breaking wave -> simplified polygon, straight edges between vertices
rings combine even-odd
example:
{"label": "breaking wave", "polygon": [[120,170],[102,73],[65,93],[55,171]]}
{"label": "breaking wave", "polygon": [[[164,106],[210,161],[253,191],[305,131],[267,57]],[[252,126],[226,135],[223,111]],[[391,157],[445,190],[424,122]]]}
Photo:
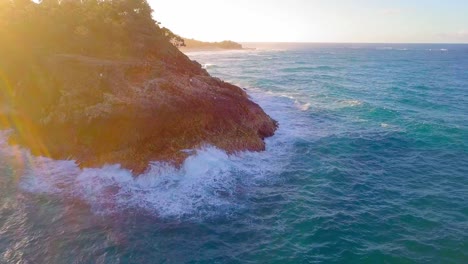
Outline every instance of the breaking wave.
{"label": "breaking wave", "polygon": [[80,169],[73,160],[64,160],[60,161],[42,157],[34,157],[26,150],[7,145],[8,132],[4,131],[0,134],[0,157],[8,159],[20,159],[24,167],[20,172],[19,188],[27,193],[53,195],[61,199],[79,200],[87,204],[95,214],[109,215],[129,210],[135,210],[165,218],[205,218],[239,210],[245,205],[244,201],[251,191],[256,185],[277,180],[274,176],[280,174],[290,161],[290,150],[295,138],[301,133],[300,129],[302,125],[297,116],[291,117],[291,111],[297,111],[293,100],[275,97],[254,91],[252,95],[266,110],[274,118],[280,122],[281,126],[274,138],[267,139],[267,151],[258,153],[246,152],[228,156],[224,151],[211,146],[206,146],[197,150],[178,168],[159,162],[152,163],[148,172],[136,177],[128,170],[121,168],[119,164],[108,165],[101,168],[90,168]]}

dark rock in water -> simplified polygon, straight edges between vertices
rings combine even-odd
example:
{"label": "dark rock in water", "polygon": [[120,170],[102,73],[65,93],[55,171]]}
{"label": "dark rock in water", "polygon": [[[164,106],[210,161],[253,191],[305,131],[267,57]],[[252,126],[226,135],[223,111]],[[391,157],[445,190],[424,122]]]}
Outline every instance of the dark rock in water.
{"label": "dark rock in water", "polygon": [[15,114],[10,114],[8,124],[16,130],[10,142],[27,147],[36,155],[47,156],[56,159],[76,159],[81,166],[92,167],[118,163],[136,173],[145,172],[150,161],[166,161],[179,165],[189,154],[186,150],[209,144],[232,153],[239,151],[261,151],[265,149],[264,138],[272,136],[278,125],[258,105],[250,100],[243,89],[212,77],[197,63],[191,61],[174,47],[167,55],[157,59],[109,60],[77,55],[57,55],[39,60],[35,66],[38,77],[27,77],[20,83],[16,84],[15,105]]}

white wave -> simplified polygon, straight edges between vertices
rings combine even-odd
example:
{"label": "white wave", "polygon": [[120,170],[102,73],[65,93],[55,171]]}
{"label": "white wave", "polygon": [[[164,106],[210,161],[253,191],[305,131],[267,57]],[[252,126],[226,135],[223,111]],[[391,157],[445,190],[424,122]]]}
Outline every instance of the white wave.
{"label": "white wave", "polygon": [[360,106],[364,103],[362,101],[356,100],[343,100],[339,102],[341,103],[340,104],[344,107],[351,107]]}
{"label": "white wave", "polygon": [[281,97],[287,98],[293,100],[295,100],[297,93],[290,93],[278,92],[280,93],[276,92],[273,92],[269,91],[268,93],[273,95],[277,95],[276,94],[280,96]]}
{"label": "white wave", "polygon": [[94,212],[101,214],[115,213],[127,209],[142,209],[162,217],[182,217],[187,215],[191,216],[207,214],[210,208],[234,205],[231,200],[236,178],[232,175],[233,159],[229,158],[225,153],[215,148],[206,148],[198,151],[196,155],[189,157],[179,169],[173,167],[163,163],[154,163],[148,173],[134,177],[130,171],[123,169],[118,165],[110,165],[95,169],[79,169],[73,161],[56,161],[45,158],[33,158],[29,168],[21,183],[21,188],[32,193],[52,194],[67,198],[81,199],[91,206]]}
{"label": "white wave", "polygon": [[203,70],[204,69],[208,69],[214,66],[217,66],[214,64],[210,63],[206,63],[202,65]]}
{"label": "white wave", "polygon": [[384,129],[388,131],[399,132],[405,132],[405,129],[399,126],[394,124],[382,123],[381,122],[380,126],[383,130]]}
{"label": "white wave", "polygon": [[296,107],[300,110],[302,111],[306,111],[310,109],[311,105],[311,103],[302,103],[296,100],[295,103]]}
{"label": "white wave", "polygon": [[426,49],[426,51],[436,51],[447,52],[450,50],[443,48],[439,49]]}
{"label": "white wave", "polygon": [[8,132],[0,132],[0,160],[20,159],[25,169],[17,171],[20,175],[19,188],[27,193],[51,195],[65,200],[76,199],[88,204],[94,213],[106,215],[131,210],[140,210],[160,217],[200,219],[241,209],[245,206],[245,197],[255,186],[277,180],[280,173],[286,169],[291,159],[293,143],[307,130],[307,122],[301,119],[292,100],[286,100],[254,90],[251,95],[272,117],[279,121],[280,128],[274,137],[267,139],[267,150],[263,152],[245,152],[234,155],[228,155],[220,150],[210,146],[197,150],[178,168],[156,162],[152,164],[149,172],[135,177],[131,172],[116,165],[110,165],[94,169],[80,169],[74,161],[59,161],[41,157],[33,157],[28,151],[7,145]]}

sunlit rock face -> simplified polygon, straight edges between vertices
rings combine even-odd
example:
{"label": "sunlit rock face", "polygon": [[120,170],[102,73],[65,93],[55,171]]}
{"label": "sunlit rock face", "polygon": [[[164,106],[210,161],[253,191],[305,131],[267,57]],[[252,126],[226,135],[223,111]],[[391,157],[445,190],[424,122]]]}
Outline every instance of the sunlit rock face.
{"label": "sunlit rock face", "polygon": [[28,147],[34,154],[59,159],[75,159],[81,166],[94,167],[117,163],[137,174],[145,171],[151,161],[165,161],[179,165],[189,155],[187,150],[210,144],[231,153],[242,151],[260,151],[265,149],[264,138],[272,136],[278,125],[240,88],[212,77],[197,63],[192,61],[175,48],[168,48],[166,54],[157,59],[111,60],[67,54],[56,55],[38,60],[36,67],[38,76],[25,76],[24,82],[17,84],[14,96],[15,111],[4,117],[2,122],[15,130],[10,143]]}

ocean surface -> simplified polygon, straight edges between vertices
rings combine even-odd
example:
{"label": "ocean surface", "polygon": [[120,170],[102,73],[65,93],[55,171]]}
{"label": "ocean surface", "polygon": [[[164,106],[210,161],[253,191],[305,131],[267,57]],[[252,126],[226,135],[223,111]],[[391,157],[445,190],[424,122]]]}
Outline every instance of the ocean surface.
{"label": "ocean surface", "polygon": [[468,45],[359,44],[245,44],[257,50],[189,53],[190,58],[198,61],[213,75],[240,86],[280,124],[277,135],[267,140],[267,151],[260,153],[240,153],[232,157],[210,146],[199,150],[178,169],[154,162],[151,171],[136,178],[115,164],[98,169],[78,169],[73,161],[60,161],[31,157],[27,151],[6,145],[8,131],[0,132],[0,263],[468,263]]}

